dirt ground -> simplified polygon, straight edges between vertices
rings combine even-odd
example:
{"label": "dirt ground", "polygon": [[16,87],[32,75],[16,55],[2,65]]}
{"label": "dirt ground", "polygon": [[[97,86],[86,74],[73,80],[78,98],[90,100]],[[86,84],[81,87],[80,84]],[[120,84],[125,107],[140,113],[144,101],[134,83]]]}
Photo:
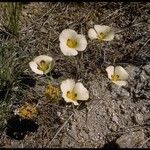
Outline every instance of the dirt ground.
{"label": "dirt ground", "polygon": [[[125,2],[82,2],[78,3],[72,2],[64,3],[66,2],[49,3],[39,2],[35,3],[31,2],[24,6],[20,26],[20,35],[18,39],[7,38],[3,35],[6,31],[1,32],[1,41],[4,45],[12,42],[19,59],[18,64],[24,65],[24,79],[26,75],[31,78],[29,87],[24,88],[19,84],[14,84],[11,91],[9,105],[7,106],[10,110],[6,118],[3,117],[5,112],[1,112],[1,119],[4,125],[1,128],[1,132],[0,147],[11,148],[72,148],[117,148],[121,147],[134,148],[150,148],[150,53],[149,49],[150,25],[150,3],[132,2],[129,3]],[[90,100],[81,103],[77,107],[67,103],[62,99],[56,104],[50,103],[43,95],[43,91],[47,81],[44,76],[40,77],[32,72],[27,64],[33,58],[42,54],[52,56],[56,62],[54,70],[52,73],[55,79],[54,84],[59,85],[63,79],[72,78],[82,81],[88,89],[90,93]],[[12,111],[26,101],[33,101],[38,102],[38,115],[34,120],[36,124],[33,128],[38,129],[29,129],[24,138],[19,141],[11,137],[11,133],[6,134],[8,131],[5,124],[8,124],[8,121],[13,115]],[[59,35],[62,30],[67,28],[74,29],[79,33],[83,33],[86,37],[88,41],[87,49],[75,57],[65,57],[60,50],[59,45]],[[99,43],[92,41],[88,38],[87,31],[96,24],[102,24],[110,26],[115,30],[116,35],[114,40],[110,42],[105,42]],[[112,64],[115,55],[116,61],[116,65],[124,66],[129,74],[128,85],[120,88],[114,84],[107,78],[106,67]],[[18,124],[14,123],[12,128],[19,128]],[[33,77],[37,82],[31,86],[31,80],[33,83]],[[19,81],[26,82],[21,80],[19,75]],[[5,105],[0,106],[5,108]],[[31,123],[28,124],[31,128]]]}

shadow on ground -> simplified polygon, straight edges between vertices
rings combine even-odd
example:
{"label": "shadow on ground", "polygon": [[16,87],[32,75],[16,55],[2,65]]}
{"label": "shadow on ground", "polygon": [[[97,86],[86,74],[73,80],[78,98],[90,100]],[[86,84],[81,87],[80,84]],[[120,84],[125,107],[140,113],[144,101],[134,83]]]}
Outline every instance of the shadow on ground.
{"label": "shadow on ground", "polygon": [[19,140],[23,140],[25,136],[28,132],[34,132],[38,129],[38,125],[32,120],[28,119],[22,119],[18,116],[15,116],[11,118],[7,121],[6,130],[6,135],[10,137],[12,139]]}

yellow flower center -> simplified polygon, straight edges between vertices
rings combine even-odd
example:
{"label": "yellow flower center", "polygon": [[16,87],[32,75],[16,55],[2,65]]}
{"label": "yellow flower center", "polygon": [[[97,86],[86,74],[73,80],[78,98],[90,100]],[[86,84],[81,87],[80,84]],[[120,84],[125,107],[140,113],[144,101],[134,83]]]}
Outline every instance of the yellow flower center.
{"label": "yellow flower center", "polygon": [[120,79],[119,75],[115,74],[111,75],[111,80],[114,81],[119,81]]}
{"label": "yellow flower center", "polygon": [[68,39],[67,42],[67,46],[70,48],[75,48],[77,45],[77,41],[73,39]]}
{"label": "yellow flower center", "polygon": [[43,60],[38,64],[38,69],[44,72],[49,68],[49,63],[48,63]]}
{"label": "yellow flower center", "polygon": [[77,96],[77,95],[78,94],[73,91],[67,91],[67,92],[66,96],[70,99],[72,100],[76,100]]}
{"label": "yellow flower center", "polygon": [[98,34],[97,37],[101,42],[106,36],[107,35],[102,32]]}

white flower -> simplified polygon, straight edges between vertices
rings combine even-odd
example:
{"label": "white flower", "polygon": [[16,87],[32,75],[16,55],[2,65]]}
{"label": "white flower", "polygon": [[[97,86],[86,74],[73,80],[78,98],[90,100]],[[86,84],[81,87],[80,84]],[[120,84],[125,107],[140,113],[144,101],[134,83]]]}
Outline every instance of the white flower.
{"label": "white flower", "polygon": [[76,34],[78,33],[71,29],[64,29],[61,33],[59,37],[60,44],[60,48],[63,54],[67,56],[74,56],[78,54],[78,51],[84,51],[86,49],[87,45],[87,41],[84,35],[80,34]]}
{"label": "white flower", "polygon": [[78,105],[77,99],[78,100],[88,100],[89,98],[89,94],[88,90],[84,87],[82,83],[80,82],[74,83],[76,82],[72,79],[67,79],[63,81],[62,80],[61,86],[62,96],[66,102],[71,102],[75,104],[73,105]]}
{"label": "white flower", "polygon": [[46,74],[52,70],[54,66],[54,62],[53,58],[46,55],[41,55],[35,58],[34,59],[34,60],[29,63],[29,65],[32,71],[36,73],[36,74],[40,74],[41,75]]}
{"label": "white flower", "polygon": [[91,40],[96,39],[100,40],[101,41],[110,41],[114,39],[115,34],[113,30],[112,31],[111,27],[104,25],[94,25],[94,28],[89,29],[88,34],[88,35]]}
{"label": "white flower", "polygon": [[118,85],[119,86],[124,86],[128,83],[127,82],[126,80],[127,80],[129,75],[128,74],[124,68],[120,66],[115,66],[117,67],[111,66],[110,66],[106,68],[106,70],[108,74],[108,78],[112,80],[112,82]]}

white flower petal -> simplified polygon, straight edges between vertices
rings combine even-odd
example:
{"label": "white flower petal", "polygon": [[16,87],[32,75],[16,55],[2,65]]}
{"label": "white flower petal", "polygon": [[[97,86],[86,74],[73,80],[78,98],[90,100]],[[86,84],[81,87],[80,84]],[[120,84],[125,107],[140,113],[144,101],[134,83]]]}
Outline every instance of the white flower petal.
{"label": "white flower petal", "polygon": [[67,93],[66,92],[62,94],[63,99],[68,103],[69,102],[75,103],[74,104],[74,105],[78,105],[78,102],[76,100],[72,100],[67,97],[66,95]]}
{"label": "white flower petal", "polygon": [[89,28],[88,35],[91,40],[96,39],[97,39],[97,35],[96,31],[92,28],[90,30]]}
{"label": "white flower petal", "polygon": [[41,56],[37,56],[36,59],[35,57],[33,61],[38,64],[43,60],[46,62],[50,62],[54,59],[52,57],[45,55],[39,55]]}
{"label": "white flower petal", "polygon": [[53,69],[55,65],[55,61],[53,60],[52,60],[49,65],[49,68],[44,72],[47,73],[53,70]]}
{"label": "white flower petal", "polygon": [[[41,56],[36,56],[38,57],[34,58],[33,62],[37,64],[36,65],[34,64],[30,65],[35,67],[31,67],[34,68],[35,71],[34,72],[36,71],[38,75],[39,74],[45,74],[49,72],[49,71],[53,69],[54,65],[54,61],[52,57],[45,55],[39,55]],[[39,63],[42,61],[42,60],[48,63],[49,63],[49,68],[43,73],[44,72],[38,69],[35,70],[35,68],[37,68]]]}
{"label": "white flower petal", "polygon": [[80,104],[76,101],[72,101],[74,104],[75,106],[76,104],[76,106]]}
{"label": "white flower petal", "polygon": [[75,81],[72,79],[67,79],[63,81],[62,82],[60,87],[62,92],[63,93],[67,93],[67,91],[72,91],[75,85]]}
{"label": "white flower petal", "polygon": [[109,26],[103,25],[94,25],[94,27],[96,31],[98,34],[102,32],[103,33],[105,33],[110,32],[111,28]]}
{"label": "white flower petal", "polygon": [[36,68],[38,67],[36,63],[32,61],[32,62],[29,63],[29,65],[32,71],[36,73],[37,74],[43,75],[44,74],[43,71],[42,71]]}
{"label": "white flower petal", "polygon": [[74,92],[77,93],[77,100],[88,100],[89,98],[89,91],[84,87],[82,83],[78,82],[79,83],[76,83],[74,88]]}
{"label": "white flower petal", "polygon": [[119,86],[124,86],[128,83],[125,81],[111,81],[114,83],[118,85]]}
{"label": "white flower petal", "polygon": [[109,41],[113,40],[115,35],[114,31],[109,31],[111,32],[108,32],[106,36],[103,40],[104,41]]}
{"label": "white flower petal", "polygon": [[111,79],[111,75],[115,74],[114,73],[114,66],[110,66],[106,68],[107,74],[108,74],[108,78]]}
{"label": "white flower petal", "polygon": [[60,48],[63,54],[67,56],[75,56],[79,53],[75,50],[76,49],[70,48],[65,44],[67,43],[61,42],[60,43]]}
{"label": "white flower petal", "polygon": [[71,29],[64,29],[59,36],[59,41],[62,42],[66,43],[68,39],[76,39],[77,33],[77,32]]}
{"label": "white flower petal", "polygon": [[84,51],[86,49],[87,45],[87,41],[84,35],[79,34],[76,36],[77,42],[77,47],[75,49],[79,51]]}
{"label": "white flower petal", "polygon": [[126,70],[122,67],[120,66],[116,66],[115,68],[115,72],[118,76],[119,75],[120,80],[127,80],[128,78],[128,74]]}

